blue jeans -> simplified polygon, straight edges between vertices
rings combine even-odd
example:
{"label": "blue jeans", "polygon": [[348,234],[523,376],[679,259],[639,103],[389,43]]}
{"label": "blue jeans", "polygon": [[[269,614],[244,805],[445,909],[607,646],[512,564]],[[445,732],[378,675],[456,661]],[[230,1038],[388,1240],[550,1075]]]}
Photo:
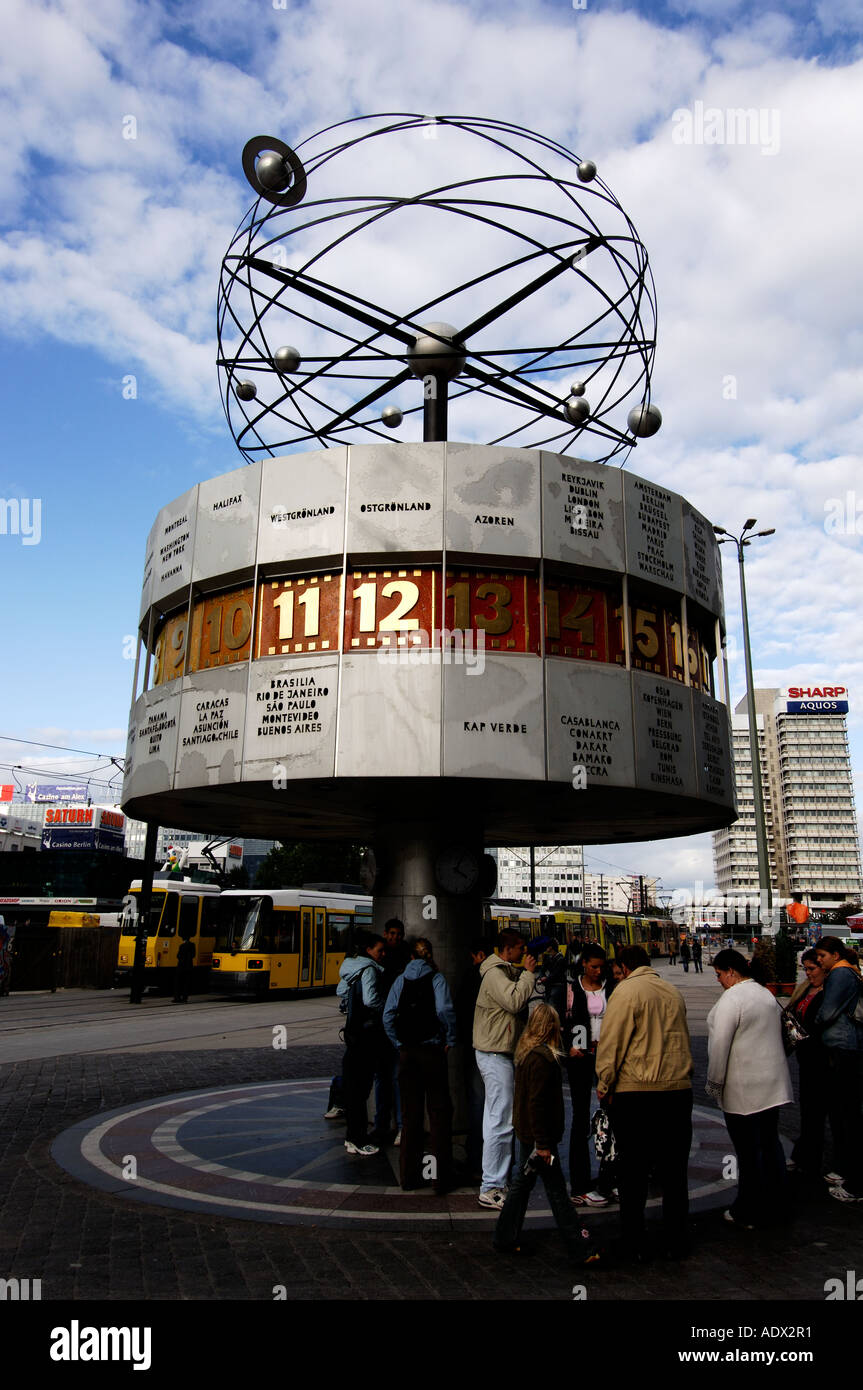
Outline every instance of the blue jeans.
{"label": "blue jeans", "polygon": [[508,1181],[512,1158],[513,1126],[514,1067],[512,1057],[507,1054],[476,1051],[476,1061],[485,1087],[485,1102],[483,1116],[483,1170],[481,1190],[485,1192],[505,1187]]}
{"label": "blue jeans", "polygon": [[591,1243],[570,1202],[556,1147],[551,1150],[553,1161],[550,1165],[537,1160],[535,1172],[525,1172],[524,1167],[534,1146],[518,1140],[512,1185],[495,1228],[493,1243],[496,1249],[504,1251],[512,1249],[519,1241],[530,1196],[538,1175],[543,1182],[554,1219],[571,1257],[583,1260],[591,1250]]}

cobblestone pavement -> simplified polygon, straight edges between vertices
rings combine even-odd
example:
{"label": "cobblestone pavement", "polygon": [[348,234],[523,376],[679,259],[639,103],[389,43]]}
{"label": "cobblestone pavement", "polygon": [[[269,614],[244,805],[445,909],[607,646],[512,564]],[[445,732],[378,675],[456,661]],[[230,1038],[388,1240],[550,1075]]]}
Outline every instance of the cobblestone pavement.
{"label": "cobblestone pavement", "polygon": [[[554,1232],[542,1232],[525,1280],[525,1265],[493,1255],[488,1233],[425,1232],[421,1234],[278,1227],[136,1205],[83,1185],[54,1164],[48,1150],[63,1129],[98,1112],[184,1090],[332,1074],[340,1067],[340,1047],[296,1045],[278,1053],[261,1047],[111,1052],[16,1062],[0,1066],[0,1278],[42,1279],[42,1300],[273,1300],[275,1291],[291,1300],[417,1300],[572,1299],[576,1279],[590,1301],[645,1300],[824,1301],[826,1280],[863,1270],[863,1209],[844,1207],[828,1198],[822,1184],[798,1193],[795,1218],[786,1230],[748,1234],[726,1226],[718,1212],[695,1218],[695,1253],[684,1263],[638,1266],[610,1263],[607,1268],[573,1277]],[[707,1039],[695,1036],[696,1104],[710,1105],[703,1091]],[[795,1133],[796,1105],[783,1111],[782,1131]]]}

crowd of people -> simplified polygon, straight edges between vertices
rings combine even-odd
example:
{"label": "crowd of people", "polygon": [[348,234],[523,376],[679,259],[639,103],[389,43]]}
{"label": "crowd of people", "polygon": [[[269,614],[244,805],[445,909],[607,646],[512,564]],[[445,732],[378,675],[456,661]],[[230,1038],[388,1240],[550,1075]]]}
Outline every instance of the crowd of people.
{"label": "crowd of people", "polygon": [[[347,1152],[369,1158],[387,1144],[400,1146],[400,1186],[411,1191],[429,1180],[437,1195],[469,1183],[479,1184],[478,1204],[499,1214],[492,1243],[501,1254],[520,1255],[522,1227],[531,1190],[539,1177],[572,1263],[595,1264],[602,1256],[583,1225],[584,1210],[619,1200],[622,1253],[639,1263],[656,1253],[647,1242],[645,1214],[650,1179],[662,1189],[661,1254],[675,1260],[689,1254],[687,1166],[692,1137],[692,1056],[684,1002],[680,992],[653,968],[643,946],[625,945],[611,961],[596,943],[580,943],[563,954],[549,937],[526,943],[515,930],[472,943],[469,964],[454,999],[426,938],[406,945],[403,923],[393,919],[382,937],[370,935],[341,968],[339,990],[346,1015],[342,1089],[327,1117],[345,1116]],[[711,962],[723,992],[709,1014],[708,1092],[721,1106],[737,1158],[737,1193],[724,1218],[744,1230],[783,1221],[789,1204],[786,1162],[778,1131],[779,1110],[793,1099],[787,1054],[796,1047],[800,1076],[801,1133],[787,1167],[808,1176],[820,1175],[827,1121],[833,1136],[835,1170],[826,1175],[832,1197],[845,1202],[863,1201],[863,988],[854,961],[838,939],[827,937],[802,957],[806,978],[787,1005],[795,1028],[784,1027],[782,1007],[758,979],[758,963],[727,947]],[[448,1054],[458,1043],[466,1109],[465,1162],[454,1164]],[[569,1088],[572,1115],[565,1169],[559,1150],[565,1136],[564,1077]],[[368,1132],[367,1106],[375,1085],[375,1126]],[[432,1163],[426,1155],[425,1111],[428,1111]],[[600,1163],[592,1177],[591,1133]]]}

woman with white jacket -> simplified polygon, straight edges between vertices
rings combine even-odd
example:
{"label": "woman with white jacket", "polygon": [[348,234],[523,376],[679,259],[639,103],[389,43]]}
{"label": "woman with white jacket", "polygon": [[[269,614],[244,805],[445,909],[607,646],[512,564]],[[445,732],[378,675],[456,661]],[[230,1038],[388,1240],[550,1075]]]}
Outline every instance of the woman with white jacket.
{"label": "woman with white jacket", "polygon": [[707,1089],[724,1111],[727,1128],[736,1151],[738,1163],[738,1194],[724,1219],[745,1229],[774,1222],[783,1215],[786,1187],[786,1163],[778,1132],[779,1107],[792,1101],[792,1089],[782,1038],[780,1008],[772,994],[750,976],[750,963],[737,951],[728,949],[719,952],[712,963],[724,993],[708,1015],[709,1049]]}

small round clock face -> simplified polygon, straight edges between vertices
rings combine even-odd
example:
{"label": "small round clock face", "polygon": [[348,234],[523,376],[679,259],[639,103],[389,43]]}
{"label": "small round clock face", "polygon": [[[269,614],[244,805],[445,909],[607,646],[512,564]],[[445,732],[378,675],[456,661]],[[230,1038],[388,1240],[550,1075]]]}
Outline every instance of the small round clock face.
{"label": "small round clock face", "polygon": [[370,849],[366,849],[363,854],[361,862],[360,873],[360,879],[364,887],[371,892],[374,886],[377,875],[377,864],[374,852]]}
{"label": "small round clock face", "polygon": [[460,846],[449,846],[439,853],[435,862],[435,873],[439,884],[444,891],[453,894],[465,894],[470,892],[476,887],[479,880],[480,866],[478,858],[472,851]]}

